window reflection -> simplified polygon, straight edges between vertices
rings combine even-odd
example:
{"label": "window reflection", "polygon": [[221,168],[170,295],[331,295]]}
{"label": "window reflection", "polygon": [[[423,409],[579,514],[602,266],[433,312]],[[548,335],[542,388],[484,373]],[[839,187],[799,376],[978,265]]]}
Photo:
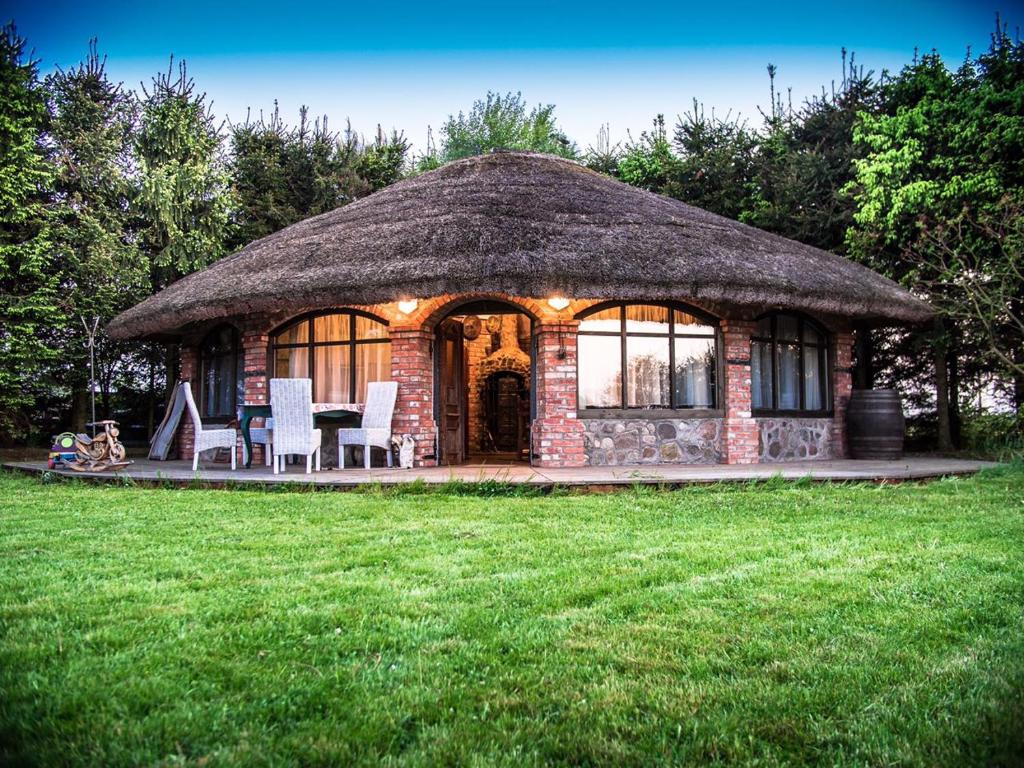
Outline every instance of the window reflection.
{"label": "window reflection", "polygon": [[751,379],[753,408],[763,410],[796,411],[822,411],[828,408],[827,385],[827,365],[828,353],[826,336],[813,323],[799,316],[776,314],[761,318],[751,342]]}
{"label": "window reflection", "polygon": [[622,399],[621,376],[621,352],[619,337],[580,335],[578,339],[578,371],[580,408],[621,408]]}
{"label": "window reflection", "polygon": [[244,362],[238,332],[234,327],[223,325],[208,334],[200,346],[200,412],[203,417],[216,418],[234,418],[237,404],[244,398]]}
{"label": "window reflection", "polygon": [[626,335],[628,407],[651,407],[670,408],[669,381],[669,346],[666,339]]}
{"label": "window reflection", "polygon": [[715,328],[689,313],[663,305],[619,305],[605,308],[581,318],[578,341],[578,369],[580,408],[713,408],[717,406],[717,345]]}

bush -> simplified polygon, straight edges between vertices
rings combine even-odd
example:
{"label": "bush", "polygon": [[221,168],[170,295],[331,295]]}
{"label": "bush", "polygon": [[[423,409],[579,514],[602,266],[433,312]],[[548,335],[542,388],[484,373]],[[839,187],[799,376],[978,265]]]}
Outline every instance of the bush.
{"label": "bush", "polygon": [[965,410],[962,414],[961,439],[964,450],[973,453],[1003,461],[1007,461],[1024,457],[1024,416],[1011,412],[996,413],[976,410]]}

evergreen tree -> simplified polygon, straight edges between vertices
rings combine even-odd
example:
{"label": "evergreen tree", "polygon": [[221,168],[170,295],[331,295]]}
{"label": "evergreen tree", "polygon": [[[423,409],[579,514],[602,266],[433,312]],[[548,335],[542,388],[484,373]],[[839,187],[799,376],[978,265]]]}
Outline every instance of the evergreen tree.
{"label": "evergreen tree", "polygon": [[631,138],[622,156],[618,161],[618,175],[621,180],[632,185],[663,194],[668,194],[671,181],[678,171],[678,160],[673,151],[666,132],[664,116],[660,114],[654,118],[651,130],[642,132],[639,139],[635,141]]}
{"label": "evergreen tree", "polygon": [[17,33],[13,25],[6,25],[0,35],[0,441],[17,434],[23,436],[32,430],[32,422],[25,413],[44,388],[39,376],[41,369],[55,354],[46,342],[43,332],[58,319],[58,283],[53,273],[49,225],[46,214],[47,191],[53,177],[53,167],[42,141],[47,119],[46,101],[38,76],[37,62],[25,57],[25,41]]}
{"label": "evergreen tree", "polygon": [[599,130],[595,144],[589,146],[582,156],[582,162],[591,169],[613,177],[620,177],[619,165],[622,155],[620,143],[612,144],[610,136],[610,125],[604,124]]}
{"label": "evergreen tree", "polygon": [[[46,334],[59,356],[48,368],[50,392],[66,402],[69,390],[72,395],[72,428],[82,430],[86,421],[87,384],[89,369],[85,327],[98,318],[101,326],[145,295],[149,274],[134,239],[129,211],[135,200],[131,164],[131,146],[134,117],[134,99],[106,77],[105,62],[99,57],[93,40],[86,61],[68,71],[59,70],[45,80],[50,112],[49,141],[57,171],[53,184],[51,211],[54,272],[60,282],[60,316]],[[100,336],[98,359],[103,367],[116,366],[121,358],[131,354],[137,345],[113,344]]]}
{"label": "evergreen tree", "polygon": [[175,77],[172,57],[168,73],[156,74],[149,89],[144,86],[140,106],[140,123],[135,139],[134,152],[140,176],[137,210],[141,220],[141,242],[149,261],[151,288],[155,292],[183,275],[204,267],[224,255],[231,230],[232,197],[226,163],[222,153],[222,138],[204,94],[196,93],[194,81],[188,76],[185,62],[181,62]]}
{"label": "evergreen tree", "polygon": [[672,196],[713,212],[736,219],[741,218],[750,207],[750,201],[755,185],[754,155],[757,147],[758,139],[743,123],[727,114],[725,118],[719,118],[713,113],[709,118],[695,99],[692,110],[679,117],[675,131],[674,142],[679,158],[665,191]]}
{"label": "evergreen tree", "polygon": [[[765,128],[754,157],[755,191],[741,220],[756,226],[839,254],[845,251],[845,233],[853,220],[854,202],[844,189],[855,176],[855,161],[864,154],[863,149],[854,143],[854,128],[861,113],[874,114],[878,108],[878,86],[871,72],[865,73],[844,49],[841,85],[829,93],[823,88],[820,97],[810,99],[797,111],[783,109],[779,100],[773,97],[771,113],[765,116]],[[771,91],[774,97],[774,67],[770,67]]]}
{"label": "evergreen tree", "polygon": [[701,105],[694,101],[692,110],[679,117],[671,141],[668,135],[663,115],[658,115],[653,122],[652,130],[643,132],[637,141],[630,141],[618,164],[618,176],[627,183],[669,196],[731,218],[739,218],[748,210],[754,185],[754,168],[753,157],[759,137],[729,115],[724,118],[706,115]]}
{"label": "evergreen tree", "polygon": [[395,130],[386,135],[378,124],[376,136],[372,143],[363,143],[355,164],[355,170],[358,177],[363,180],[370,192],[377,191],[399,180],[405,168],[409,149],[409,144],[402,133]]}
{"label": "evergreen tree", "polygon": [[[148,268],[149,291],[156,292],[182,276],[205,266],[227,253],[232,231],[233,202],[226,162],[222,154],[222,138],[204,94],[197,93],[183,61],[175,78],[172,57],[168,72],[154,76],[150,89],[143,88],[139,106],[140,118],[134,141],[134,157],[140,177],[135,210],[139,218],[139,240]],[[172,345],[166,345],[163,376],[168,394],[176,378],[178,350]],[[160,377],[153,372],[149,381],[154,382]]]}
{"label": "evergreen tree", "polygon": [[231,178],[238,205],[238,227],[232,245],[238,247],[302,219],[331,210],[384,187],[399,179],[405,166],[408,144],[399,132],[385,135],[379,128],[374,142],[368,144],[348,126],[341,136],[329,132],[325,118],[309,124],[307,108],[301,108],[299,124],[292,129],[283,123],[276,105],[269,120],[250,120],[231,128]]}

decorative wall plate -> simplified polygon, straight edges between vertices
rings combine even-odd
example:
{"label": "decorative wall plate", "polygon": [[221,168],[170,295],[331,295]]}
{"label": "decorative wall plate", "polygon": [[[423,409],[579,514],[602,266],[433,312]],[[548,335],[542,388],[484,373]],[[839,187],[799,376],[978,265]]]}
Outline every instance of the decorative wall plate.
{"label": "decorative wall plate", "polygon": [[463,334],[465,339],[470,341],[474,340],[480,335],[482,323],[479,317],[474,315],[470,315],[463,321]]}
{"label": "decorative wall plate", "polygon": [[502,327],[503,317],[500,315],[491,315],[486,320],[485,328],[488,333],[498,333]]}

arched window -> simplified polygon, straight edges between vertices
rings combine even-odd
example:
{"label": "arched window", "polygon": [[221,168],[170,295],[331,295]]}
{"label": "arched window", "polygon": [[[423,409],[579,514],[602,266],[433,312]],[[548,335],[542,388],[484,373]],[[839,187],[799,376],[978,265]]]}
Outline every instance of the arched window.
{"label": "arched window", "polygon": [[816,324],[797,315],[773,314],[761,318],[752,339],[751,362],[752,406],[755,411],[825,412],[829,408],[827,367],[828,353],[827,336]]}
{"label": "arched window", "polygon": [[238,331],[233,326],[223,325],[216,328],[207,335],[200,346],[200,411],[203,418],[222,419],[232,419],[236,417],[236,406],[241,401],[244,388],[243,378],[244,366]]}
{"label": "arched window", "polygon": [[313,398],[315,402],[344,403],[365,402],[367,382],[391,379],[390,341],[386,322],[369,314],[353,311],[341,311],[304,317],[290,323],[272,336],[271,355],[274,376],[280,378],[310,378],[313,382]]}
{"label": "arched window", "polygon": [[578,341],[579,409],[714,409],[718,403],[717,385],[718,335],[715,321],[670,304],[600,304],[581,314]]}

